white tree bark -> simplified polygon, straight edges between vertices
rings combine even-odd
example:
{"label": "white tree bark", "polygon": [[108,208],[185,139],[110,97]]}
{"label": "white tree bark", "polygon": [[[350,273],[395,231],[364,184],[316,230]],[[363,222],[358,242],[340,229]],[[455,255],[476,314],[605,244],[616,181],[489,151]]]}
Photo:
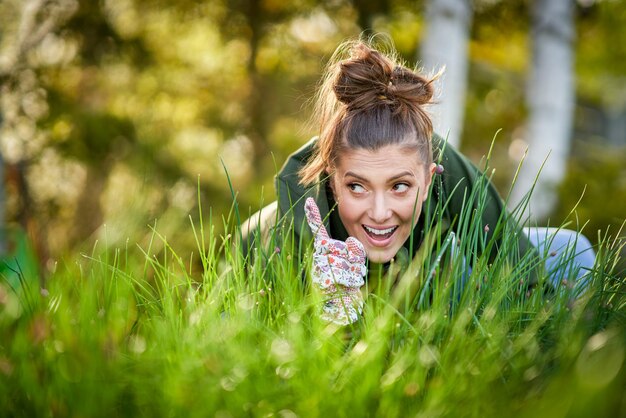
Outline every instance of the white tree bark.
{"label": "white tree bark", "polygon": [[435,131],[441,135],[448,138],[448,142],[455,146],[460,144],[463,125],[468,66],[468,41],[473,15],[471,0],[428,0],[426,4],[425,20],[427,26],[421,47],[421,59],[424,70],[437,72],[445,66],[445,72],[436,84],[437,104],[432,107],[431,111]]}
{"label": "white tree bark", "polygon": [[531,219],[542,220],[548,216],[557,202],[556,186],[561,182],[565,174],[570,147],[574,104],[575,99],[573,73],[573,44],[575,35],[574,20],[574,0],[534,0],[532,14],[532,63],[526,91],[529,114],[527,133],[528,154],[521,169],[511,197],[511,206],[516,206],[532,188],[542,164],[546,161],[532,193],[527,212]]}

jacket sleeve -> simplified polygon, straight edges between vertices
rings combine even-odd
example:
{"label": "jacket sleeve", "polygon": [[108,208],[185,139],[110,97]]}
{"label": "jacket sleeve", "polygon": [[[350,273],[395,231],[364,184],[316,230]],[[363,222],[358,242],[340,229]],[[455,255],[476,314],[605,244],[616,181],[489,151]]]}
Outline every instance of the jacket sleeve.
{"label": "jacket sleeve", "polygon": [[[248,257],[251,251],[255,246],[260,245],[266,249],[269,247],[272,236],[272,232],[275,228],[278,217],[278,208],[277,201],[275,201],[260,209],[246,220],[240,225],[241,239],[241,244],[238,246],[241,248],[244,258]],[[235,246],[238,242],[237,235],[235,238]]]}
{"label": "jacket sleeve", "polygon": [[283,245],[288,245],[294,254],[300,254],[303,244],[312,240],[312,235],[306,221],[304,210],[304,204],[307,197],[314,197],[328,230],[328,223],[327,216],[329,212],[328,202],[323,193],[323,188],[318,185],[307,187],[300,184],[299,172],[312,155],[317,138],[314,137],[295,152],[289,156],[287,160],[276,177],[275,182],[278,203],[277,212],[277,232],[281,237]]}

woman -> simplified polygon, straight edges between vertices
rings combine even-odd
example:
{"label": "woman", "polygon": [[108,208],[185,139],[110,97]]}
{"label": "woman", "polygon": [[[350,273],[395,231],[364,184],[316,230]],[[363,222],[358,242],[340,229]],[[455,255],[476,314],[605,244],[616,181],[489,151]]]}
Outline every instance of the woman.
{"label": "woman", "polygon": [[[261,222],[265,231],[267,220],[282,219],[282,225],[291,225],[295,243],[305,242],[312,234],[315,238],[315,251],[312,272],[312,280],[328,298],[321,313],[326,320],[346,325],[357,320],[363,305],[360,289],[366,275],[366,262],[386,264],[395,259],[407,260],[415,255],[435,222],[440,233],[460,232],[459,215],[471,204],[481,218],[480,223],[485,243],[490,240],[499,221],[507,217],[504,205],[491,183],[480,186],[486,193],[473,193],[484,177],[477,168],[433,132],[431,120],[425,109],[433,100],[433,80],[399,64],[393,57],[382,53],[362,41],[351,41],[339,47],[327,69],[317,99],[320,134],[289,157],[277,177],[278,202],[252,218],[242,231],[253,231]],[[521,255],[533,248],[524,233],[515,225],[513,229]],[[497,251],[497,243],[490,252]]]}

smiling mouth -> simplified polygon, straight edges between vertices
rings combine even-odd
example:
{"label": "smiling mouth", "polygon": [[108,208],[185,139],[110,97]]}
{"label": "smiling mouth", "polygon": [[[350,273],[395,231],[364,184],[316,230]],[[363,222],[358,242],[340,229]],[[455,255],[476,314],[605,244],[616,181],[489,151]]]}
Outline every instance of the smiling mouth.
{"label": "smiling mouth", "polygon": [[364,229],[368,236],[375,240],[385,240],[391,237],[394,233],[397,230],[398,226],[394,226],[389,228],[380,229],[374,228],[364,225],[362,225]]}

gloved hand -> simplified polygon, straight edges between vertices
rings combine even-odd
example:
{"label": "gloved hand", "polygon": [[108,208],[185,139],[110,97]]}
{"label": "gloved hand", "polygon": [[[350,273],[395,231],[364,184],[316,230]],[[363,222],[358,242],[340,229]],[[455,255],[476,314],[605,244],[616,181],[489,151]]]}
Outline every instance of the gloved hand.
{"label": "gloved hand", "polygon": [[349,237],[345,242],[331,238],[323,224],[319,210],[313,198],[308,198],[305,203],[305,212],[308,223],[315,237],[314,243],[315,251],[313,256],[312,277],[313,283],[320,289],[326,300],[322,312],[322,319],[341,325],[346,325],[357,321],[363,309],[363,298],[359,289],[364,283],[364,277],[367,272],[365,261],[366,254],[362,243],[353,237]]}

